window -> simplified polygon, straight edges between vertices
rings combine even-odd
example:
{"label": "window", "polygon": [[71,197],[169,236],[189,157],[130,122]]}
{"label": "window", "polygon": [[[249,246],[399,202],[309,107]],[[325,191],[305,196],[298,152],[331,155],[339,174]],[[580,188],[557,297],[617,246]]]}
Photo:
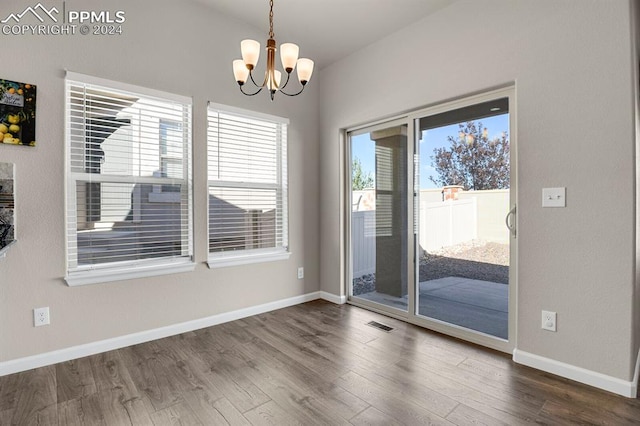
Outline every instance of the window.
{"label": "window", "polygon": [[66,89],[67,203],[67,281],[70,286],[193,270],[191,151],[191,100],[184,97],[67,72]]}
{"label": "window", "polygon": [[218,105],[210,104],[208,112],[208,180],[209,212],[209,266],[214,267],[288,258],[287,157],[287,130],[288,120]]}
{"label": "window", "polygon": [[[163,120],[161,119],[159,124],[160,128],[160,177],[179,178],[183,173],[182,167],[183,137],[182,122]],[[176,185],[162,185],[162,192],[180,192],[180,187]]]}

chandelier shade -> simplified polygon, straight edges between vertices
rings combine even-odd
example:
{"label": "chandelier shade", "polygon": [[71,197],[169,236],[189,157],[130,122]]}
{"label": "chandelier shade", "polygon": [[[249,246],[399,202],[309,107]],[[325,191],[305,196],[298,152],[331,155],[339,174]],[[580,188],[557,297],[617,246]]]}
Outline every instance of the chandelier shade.
{"label": "chandelier shade", "polygon": [[[277,47],[273,30],[273,0],[270,1],[269,25],[270,23],[269,37],[266,44],[267,62],[264,80],[259,84],[254,80],[254,70],[259,61],[260,53],[260,43],[254,40],[246,39],[241,41],[241,53],[242,59],[233,60],[233,71],[235,79],[242,93],[248,96],[253,96],[259,93],[266,87],[273,102],[276,93],[279,92],[287,96],[297,96],[302,92],[309,81],[313,72],[314,62],[307,58],[299,58],[299,46],[293,43],[283,43],[280,47],[280,57],[283,69],[287,77],[281,86],[282,72],[276,69],[276,62],[275,58]],[[283,90],[288,86],[293,69],[297,69],[297,76],[301,88],[296,92],[287,92]],[[244,86],[249,81],[258,89],[252,92],[245,91]]]}
{"label": "chandelier shade", "polygon": [[243,60],[246,65],[247,69],[253,69],[257,63],[260,55],[260,43],[254,40],[246,39],[241,42],[241,53]]}
{"label": "chandelier shade", "polygon": [[245,64],[243,60],[238,59],[233,61],[233,69],[235,77],[237,82],[243,84],[245,83],[249,74],[249,70]]}
{"label": "chandelier shade", "polygon": [[295,68],[299,53],[299,48],[296,44],[290,43],[284,43],[280,46],[281,58],[282,64],[285,71],[290,72]]}

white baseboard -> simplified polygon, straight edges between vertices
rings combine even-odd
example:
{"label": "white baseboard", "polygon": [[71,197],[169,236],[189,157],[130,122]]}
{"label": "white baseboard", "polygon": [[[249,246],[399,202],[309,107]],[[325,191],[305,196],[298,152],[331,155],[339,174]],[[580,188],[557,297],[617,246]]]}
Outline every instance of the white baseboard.
{"label": "white baseboard", "polygon": [[632,383],[632,387],[631,390],[632,394],[632,398],[636,398],[638,394],[638,387],[640,376],[640,349],[639,349],[636,362],[634,373],[634,379]]}
{"label": "white baseboard", "polygon": [[[8,361],[0,362],[0,376],[2,376],[71,360],[179,334],[228,322],[319,299],[323,299],[336,304],[346,304],[346,296],[339,296],[323,291],[318,291],[302,295],[215,315],[200,319],[81,345]],[[618,394],[630,398],[636,398],[640,373],[640,350],[637,358],[633,381],[627,381],[526,352],[516,349],[513,353],[513,360],[517,363],[525,365]]]}
{"label": "white baseboard", "polygon": [[514,362],[531,367],[598,388],[630,398],[636,398],[637,392],[638,376],[638,372],[640,360],[640,352],[636,368],[636,373],[634,381],[627,381],[572,365],[515,349],[513,355]]}
{"label": "white baseboard", "polygon": [[186,322],[104,340],[76,346],[8,361],[0,362],[0,376],[2,376],[71,360],[133,345],[163,338],[232,321],[275,310],[292,306],[325,297],[318,291],[268,303]]}
{"label": "white baseboard", "polygon": [[347,300],[347,296],[338,296],[324,291],[320,291],[320,298],[327,301],[331,302],[335,304],[345,304]]}

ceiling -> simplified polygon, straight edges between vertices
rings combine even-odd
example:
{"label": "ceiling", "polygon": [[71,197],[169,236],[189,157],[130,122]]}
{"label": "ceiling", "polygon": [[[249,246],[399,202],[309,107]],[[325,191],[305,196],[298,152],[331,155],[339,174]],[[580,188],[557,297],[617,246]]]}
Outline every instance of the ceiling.
{"label": "ceiling", "polygon": [[[274,0],[274,28],[275,38],[278,43],[291,42],[300,45],[300,56],[313,59],[317,68],[322,68],[378,40],[451,4],[457,0]],[[264,48],[268,33],[269,0],[196,0],[209,6],[218,12],[245,22],[264,32],[264,40],[258,40]]]}

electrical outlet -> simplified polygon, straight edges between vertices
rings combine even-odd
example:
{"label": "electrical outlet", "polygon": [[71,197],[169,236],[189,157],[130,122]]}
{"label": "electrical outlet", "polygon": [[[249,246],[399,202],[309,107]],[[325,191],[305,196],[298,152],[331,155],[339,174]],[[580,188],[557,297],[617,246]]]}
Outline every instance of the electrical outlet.
{"label": "electrical outlet", "polygon": [[42,308],[37,308],[33,310],[34,318],[34,326],[36,327],[50,324],[50,322],[49,307],[44,307]]}
{"label": "electrical outlet", "polygon": [[297,272],[298,279],[303,279],[304,277],[304,269],[303,267],[299,267],[298,270],[298,274]]}
{"label": "electrical outlet", "polygon": [[542,310],[542,329],[545,330],[556,332],[557,331],[556,326],[556,312],[546,311]]}

